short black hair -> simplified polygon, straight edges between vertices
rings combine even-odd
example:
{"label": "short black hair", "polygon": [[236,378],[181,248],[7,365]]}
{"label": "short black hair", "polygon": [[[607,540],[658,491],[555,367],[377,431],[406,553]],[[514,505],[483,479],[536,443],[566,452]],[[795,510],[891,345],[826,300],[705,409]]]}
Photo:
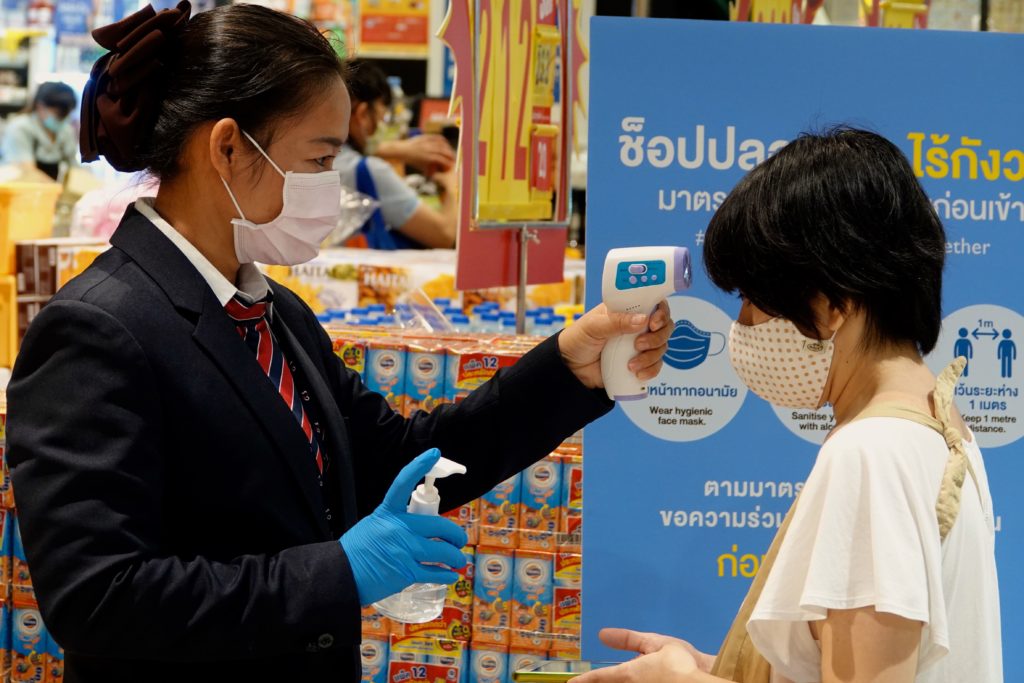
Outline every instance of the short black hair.
{"label": "short black hair", "polygon": [[62,119],[67,117],[70,112],[76,108],[77,100],[74,90],[67,84],[60,82],[47,82],[40,85],[35,95],[33,103],[33,108],[40,105],[54,109],[58,111]]}
{"label": "short black hair", "polygon": [[911,342],[925,355],[935,347],[941,327],[941,289],[946,246],[944,229],[905,155],[894,144],[876,133],[840,126],[820,134],[804,134],[750,172],[729,195],[712,219],[705,236],[704,263],[713,284],[726,291],[739,293],[764,312],[787,319],[804,329],[817,330],[811,301],[821,293],[837,308],[851,304],[865,310],[872,345]]}
{"label": "short black hair", "polygon": [[392,92],[385,73],[376,63],[364,58],[351,58],[346,61],[346,82],[352,103],[353,109],[360,103],[374,104],[379,101],[390,107],[392,103]]}

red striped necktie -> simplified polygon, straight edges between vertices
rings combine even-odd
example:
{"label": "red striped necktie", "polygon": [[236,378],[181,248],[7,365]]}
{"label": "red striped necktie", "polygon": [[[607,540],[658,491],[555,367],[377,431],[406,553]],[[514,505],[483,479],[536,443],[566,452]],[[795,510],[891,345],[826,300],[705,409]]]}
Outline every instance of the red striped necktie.
{"label": "red striped necktie", "polygon": [[302,393],[296,388],[293,376],[280,345],[276,341],[267,322],[267,311],[272,295],[268,293],[263,299],[253,303],[247,303],[236,294],[225,306],[226,312],[235,322],[238,333],[254,354],[259,364],[286,404],[300,425],[306,437],[317,467],[322,476],[324,468],[324,455],[317,437],[303,404]]}

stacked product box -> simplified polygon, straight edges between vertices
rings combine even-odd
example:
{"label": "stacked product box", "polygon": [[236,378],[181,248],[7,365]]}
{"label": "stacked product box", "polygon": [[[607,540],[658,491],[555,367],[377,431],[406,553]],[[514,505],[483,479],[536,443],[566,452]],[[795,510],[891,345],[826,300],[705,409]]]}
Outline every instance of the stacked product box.
{"label": "stacked product box", "polygon": [[396,329],[363,328],[329,325],[327,330],[332,339],[334,351],[346,366],[358,374],[369,389],[382,395],[393,410],[407,416],[421,410],[428,412],[445,403],[455,403],[494,376],[498,370],[511,366],[539,342],[539,338],[498,337],[466,334],[433,335],[422,332]]}
{"label": "stacked product box", "polygon": [[15,243],[15,262],[16,310],[13,318],[16,322],[17,340],[18,345],[32,320],[56,292],[75,276],[84,271],[109,245],[95,239],[53,238],[19,242]]}
{"label": "stacked product box", "polygon": [[[416,676],[454,676],[455,659],[460,658],[458,677],[468,683],[509,683],[513,672],[550,659],[578,659],[580,655],[581,589],[582,448],[577,437],[558,447],[552,454],[503,482],[479,499],[445,514],[466,529],[470,544],[464,551],[472,561],[452,587],[440,618],[427,624],[402,624],[386,619],[370,607],[363,611],[363,682],[368,683],[389,679],[419,680]],[[537,344],[537,339],[493,338],[469,335],[433,336],[376,329],[350,329],[328,326],[337,355],[395,408],[407,414],[459,401]],[[395,367],[404,367],[405,382],[396,376]],[[442,400],[434,400],[440,389]]]}
{"label": "stacked product box", "polygon": [[465,642],[432,637],[392,635],[389,642],[389,661],[387,671],[387,680],[408,683],[434,683],[438,681],[457,683],[468,681]]}
{"label": "stacked product box", "polygon": [[444,342],[437,339],[413,339],[407,345],[407,360],[404,395],[405,399],[405,408],[403,414],[409,416],[420,410],[429,412],[445,401],[447,352]]}
{"label": "stacked product box", "polygon": [[573,552],[581,552],[583,501],[583,468],[582,447],[578,444],[564,444],[557,452],[563,462],[562,485],[562,505],[559,517],[559,525],[558,544],[561,549]]}
{"label": "stacked product box", "polygon": [[386,683],[388,679],[388,673],[390,658],[389,636],[385,635],[378,636],[368,635],[364,631],[361,647],[361,658],[362,668],[361,683]]}
{"label": "stacked product box", "polygon": [[50,636],[40,614],[25,554],[18,523],[6,454],[6,401],[0,400],[0,627],[0,683],[15,681],[31,681],[35,683],[59,683],[63,682],[64,652]]}

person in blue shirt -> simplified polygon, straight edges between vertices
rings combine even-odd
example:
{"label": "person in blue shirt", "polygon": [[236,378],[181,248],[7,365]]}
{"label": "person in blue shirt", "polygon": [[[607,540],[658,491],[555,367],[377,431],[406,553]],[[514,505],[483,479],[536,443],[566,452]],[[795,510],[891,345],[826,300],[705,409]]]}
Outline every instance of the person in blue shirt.
{"label": "person in blue shirt", "polygon": [[[368,247],[378,249],[451,248],[455,245],[457,225],[457,197],[455,176],[451,168],[454,158],[446,141],[438,136],[422,136],[405,141],[384,143],[388,146],[372,150],[371,140],[391,105],[391,90],[383,71],[372,62],[357,58],[349,61],[348,86],[352,104],[348,142],[342,148],[334,167],[341,175],[343,184],[377,200],[380,207],[362,228],[361,235]],[[441,191],[441,206],[439,210],[425,204],[382,156],[386,156],[399,160],[420,163],[426,171],[438,169],[431,177]]]}

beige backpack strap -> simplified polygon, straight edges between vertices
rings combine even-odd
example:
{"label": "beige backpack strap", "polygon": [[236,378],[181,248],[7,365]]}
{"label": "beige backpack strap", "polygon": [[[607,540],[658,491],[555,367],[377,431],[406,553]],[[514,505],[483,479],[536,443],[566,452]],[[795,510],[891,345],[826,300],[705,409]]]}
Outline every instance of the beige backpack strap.
{"label": "beige backpack strap", "polygon": [[758,653],[747,632],[747,624],[759,599],[787,532],[797,504],[796,499],[786,515],[768,551],[765,556],[717,656],[711,674],[738,683],[769,683],[771,679],[771,668],[767,661]]}
{"label": "beige backpack strap", "polygon": [[936,508],[939,524],[940,536],[944,540],[952,528],[960,509],[962,491],[965,475],[969,473],[976,487],[978,487],[977,476],[966,453],[962,434],[951,422],[954,389],[967,363],[965,358],[959,357],[938,376],[934,396],[936,417],[942,426],[942,432],[950,453],[944,473]]}
{"label": "beige backpack strap", "polygon": [[857,416],[857,420],[873,417],[894,417],[909,420],[930,428],[942,435],[946,443],[949,453],[936,505],[936,512],[941,539],[945,540],[959,513],[963,483],[968,472],[977,487],[978,480],[963,444],[963,435],[951,421],[954,389],[966,365],[966,359],[961,357],[955,360],[938,375],[933,396],[935,411],[935,417],[900,404],[877,404],[869,407]]}

